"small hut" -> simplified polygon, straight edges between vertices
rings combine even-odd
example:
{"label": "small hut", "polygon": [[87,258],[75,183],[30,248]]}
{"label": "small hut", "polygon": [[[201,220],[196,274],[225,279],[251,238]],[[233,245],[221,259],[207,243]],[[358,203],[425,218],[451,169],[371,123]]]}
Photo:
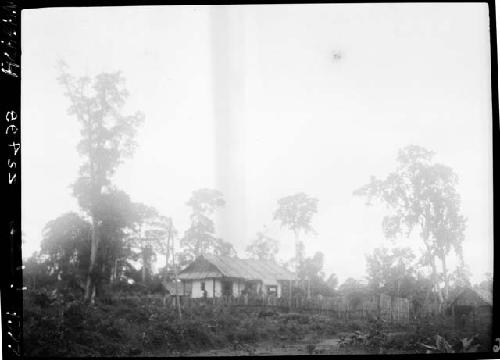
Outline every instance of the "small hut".
{"label": "small hut", "polygon": [[478,323],[491,323],[492,319],[492,295],[490,292],[478,289],[475,289],[468,287],[459,292],[455,298],[451,301],[450,305],[451,315],[454,316],[456,325],[463,327],[470,325],[475,325]]}

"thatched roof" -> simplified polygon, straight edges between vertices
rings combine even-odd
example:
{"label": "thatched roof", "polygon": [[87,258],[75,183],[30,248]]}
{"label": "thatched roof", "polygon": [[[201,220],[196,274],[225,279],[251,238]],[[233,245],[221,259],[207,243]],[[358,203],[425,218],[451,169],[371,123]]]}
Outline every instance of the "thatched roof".
{"label": "thatched roof", "polygon": [[490,292],[480,289],[476,289],[468,287],[458,293],[456,297],[451,301],[452,305],[458,302],[462,302],[479,305],[486,305],[493,306],[492,298],[492,294]]}
{"label": "thatched roof", "polygon": [[277,264],[271,261],[248,259],[239,259],[226,256],[202,255],[197,258],[192,264],[179,273],[179,279],[188,280],[210,278],[236,278],[246,280],[258,280],[266,282],[280,280],[296,280],[295,275]]}

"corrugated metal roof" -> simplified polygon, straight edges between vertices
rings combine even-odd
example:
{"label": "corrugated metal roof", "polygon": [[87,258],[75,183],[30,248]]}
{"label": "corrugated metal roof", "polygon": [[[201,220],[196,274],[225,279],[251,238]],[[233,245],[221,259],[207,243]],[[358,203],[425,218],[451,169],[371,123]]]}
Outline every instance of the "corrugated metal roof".
{"label": "corrugated metal roof", "polygon": [[273,280],[294,280],[296,279],[294,274],[283,268],[274,262],[268,261],[248,259],[243,260],[254,270],[256,275],[258,279]]}
{"label": "corrugated metal roof", "polygon": [[271,261],[267,261],[250,259],[239,259],[226,256],[204,255],[197,258],[203,258],[215,266],[220,272],[208,272],[190,271],[189,267],[184,270],[179,274],[179,278],[184,280],[191,279],[197,279],[215,277],[226,277],[239,278],[247,280],[261,280],[265,281],[286,280],[295,280],[296,278],[294,274],[283,268]]}
{"label": "corrugated metal roof", "polygon": [[178,274],[179,279],[184,280],[202,279],[207,278],[214,278],[223,277],[223,275],[219,272],[213,272],[209,271],[199,272],[200,271],[195,272],[185,271],[187,272],[182,272]]}

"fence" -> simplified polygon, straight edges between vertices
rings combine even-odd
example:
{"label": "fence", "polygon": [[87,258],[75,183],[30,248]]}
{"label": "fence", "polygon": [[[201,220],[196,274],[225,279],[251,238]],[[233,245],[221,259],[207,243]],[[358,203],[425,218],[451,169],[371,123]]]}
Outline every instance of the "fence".
{"label": "fence", "polygon": [[410,312],[410,305],[408,299],[405,298],[391,297],[381,293],[380,298],[380,307],[379,305],[380,313],[380,317],[386,321],[405,322],[409,322]]}
{"label": "fence", "polygon": [[336,298],[325,297],[307,298],[303,297],[285,298],[278,298],[274,296],[249,297],[245,296],[236,297],[230,296],[225,296],[214,298],[191,298],[187,296],[171,296],[151,295],[139,297],[121,297],[121,299],[130,299],[152,301],[166,305],[176,306],[178,300],[183,311],[189,311],[192,307],[207,306],[238,306],[251,308],[251,307],[271,310],[278,309],[292,311],[303,311],[327,314],[342,320],[350,320],[374,318],[378,317],[386,321],[392,322],[405,323],[409,322],[410,307],[408,299],[393,297],[382,294],[378,297],[374,296],[366,299],[360,304],[353,308],[347,303]]}
{"label": "fence", "polygon": [[155,302],[159,304],[175,306],[179,302],[182,309],[188,312],[192,307],[205,306],[234,306],[264,308],[270,309],[277,308],[290,311],[304,311],[328,314],[343,320],[351,320],[373,318],[379,317],[386,321],[402,323],[408,322],[410,318],[410,305],[408,299],[393,297],[383,294],[378,297],[371,297],[366,299],[360,304],[353,308],[347,303],[339,300],[338,298],[323,297],[309,298],[302,297],[286,298],[278,298],[274,296],[251,297],[245,296],[236,297],[230,296],[223,296],[215,298],[191,298],[187,296],[170,296],[154,295],[132,296],[121,296],[118,300],[134,300]]}

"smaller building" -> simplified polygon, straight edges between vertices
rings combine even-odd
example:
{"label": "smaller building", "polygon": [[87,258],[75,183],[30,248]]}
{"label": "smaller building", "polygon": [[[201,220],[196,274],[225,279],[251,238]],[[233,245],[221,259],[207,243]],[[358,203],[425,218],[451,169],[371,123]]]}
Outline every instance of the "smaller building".
{"label": "smaller building", "polygon": [[239,297],[243,295],[256,296],[272,296],[281,297],[285,283],[290,283],[296,279],[295,275],[271,261],[266,261],[250,259],[239,259],[226,256],[202,255],[180,272],[178,278],[182,281],[183,287],[183,293],[193,298],[200,298],[205,297],[209,298],[227,296]]}
{"label": "smaller building", "polygon": [[492,322],[492,294],[487,291],[467,287],[460,291],[450,303],[449,308],[452,316],[454,316],[456,324],[461,327],[464,327],[471,324],[476,325],[477,323],[488,324]]}

